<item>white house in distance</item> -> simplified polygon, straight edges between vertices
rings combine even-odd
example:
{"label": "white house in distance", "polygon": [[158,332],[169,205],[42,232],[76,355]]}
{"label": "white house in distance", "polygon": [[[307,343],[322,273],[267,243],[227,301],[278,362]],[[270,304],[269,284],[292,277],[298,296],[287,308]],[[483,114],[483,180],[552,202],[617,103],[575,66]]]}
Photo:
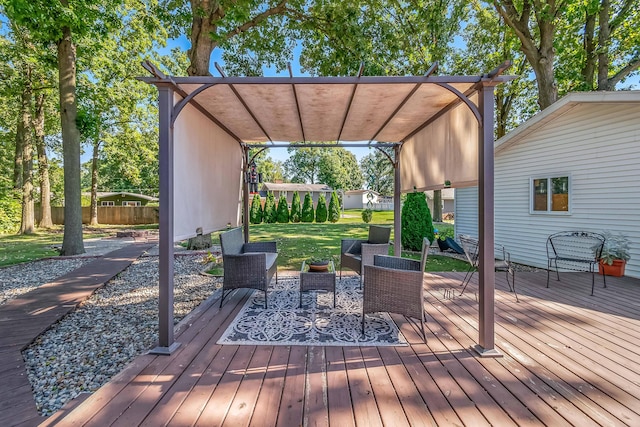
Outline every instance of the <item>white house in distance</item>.
{"label": "white house in distance", "polygon": [[[455,189],[451,188],[443,188],[441,190],[442,210],[442,214],[453,213],[455,208],[454,204],[455,196]],[[427,203],[430,210],[433,214],[433,209],[434,189],[425,191],[427,199]]]}
{"label": "white house in distance", "polygon": [[365,209],[370,205],[367,203],[371,202],[371,209],[376,210],[393,210],[393,197],[386,197],[373,190],[367,189],[361,189],[357,190],[349,190],[344,192],[343,203],[345,209]]}
{"label": "white house in distance", "polygon": [[307,193],[310,193],[315,207],[321,194],[325,194],[326,202],[329,203],[332,191],[332,188],[324,184],[284,183],[263,183],[262,188],[263,192],[272,191],[277,202],[281,195],[285,195],[289,205],[292,204],[293,194],[296,190],[300,197],[301,202],[302,204]]}
{"label": "white house in distance", "polygon": [[[551,233],[576,230],[621,232],[631,239],[631,258],[627,264],[625,275],[640,278],[640,91],[571,93],[497,141],[495,147],[495,242],[507,246],[514,262],[547,268],[546,239]],[[455,222],[456,234],[468,234],[477,236],[477,187],[456,188],[455,197]]]}

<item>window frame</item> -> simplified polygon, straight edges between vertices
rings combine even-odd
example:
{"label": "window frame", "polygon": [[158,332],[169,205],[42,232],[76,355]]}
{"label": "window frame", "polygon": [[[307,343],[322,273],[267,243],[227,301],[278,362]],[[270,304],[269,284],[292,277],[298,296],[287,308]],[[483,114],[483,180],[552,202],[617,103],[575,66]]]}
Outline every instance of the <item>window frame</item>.
{"label": "window frame", "polygon": [[[564,216],[572,214],[572,184],[573,180],[571,174],[567,173],[556,173],[554,174],[543,174],[531,176],[529,180],[529,213],[532,215],[557,215]],[[568,189],[567,198],[568,207],[567,211],[555,211],[551,210],[552,206],[552,191],[548,191],[552,188],[551,181],[554,178],[568,178]],[[544,211],[540,210],[534,210],[534,201],[535,197],[534,193],[535,189],[534,181],[545,179],[547,180],[547,210]]]}
{"label": "window frame", "polygon": [[127,200],[123,200],[121,204],[121,206],[126,207],[140,207],[141,205],[141,201]]}
{"label": "window frame", "polygon": [[101,201],[100,207],[115,207],[115,201],[111,201],[112,200],[108,201]]}

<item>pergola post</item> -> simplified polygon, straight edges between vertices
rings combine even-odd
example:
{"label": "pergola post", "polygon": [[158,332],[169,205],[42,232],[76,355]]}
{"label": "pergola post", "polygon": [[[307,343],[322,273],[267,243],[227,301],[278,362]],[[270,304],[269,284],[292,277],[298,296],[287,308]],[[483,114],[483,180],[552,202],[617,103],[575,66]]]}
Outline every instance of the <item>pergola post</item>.
{"label": "pergola post", "polygon": [[494,311],[495,269],[494,244],[494,83],[482,83],[478,92],[478,107],[482,117],[482,122],[478,135],[478,205],[479,257],[478,262],[479,284],[479,344],[475,346],[475,350],[483,357],[501,357],[500,353],[494,348],[495,334],[494,325],[495,315]]}
{"label": "pergola post", "polygon": [[244,237],[245,243],[249,243],[249,183],[247,178],[249,159],[249,147],[244,147],[244,159],[242,180],[243,186],[243,216],[242,214],[243,223]]}
{"label": "pergola post", "polygon": [[399,159],[401,147],[399,144],[394,147],[394,159],[393,163],[394,169],[394,255],[400,257],[401,255],[401,186],[400,163]]}
{"label": "pergola post", "polygon": [[169,84],[158,84],[159,100],[159,205],[159,335],[158,346],[149,352],[153,354],[170,355],[180,344],[174,341],[174,297],[173,293],[174,287],[174,215],[173,154],[174,148],[172,118],[174,97],[173,87]]}

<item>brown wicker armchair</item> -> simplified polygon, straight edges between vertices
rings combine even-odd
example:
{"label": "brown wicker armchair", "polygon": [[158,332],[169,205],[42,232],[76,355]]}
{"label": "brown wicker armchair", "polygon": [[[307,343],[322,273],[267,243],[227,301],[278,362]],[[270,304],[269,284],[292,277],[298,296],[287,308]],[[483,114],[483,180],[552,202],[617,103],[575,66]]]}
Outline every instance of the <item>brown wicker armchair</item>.
{"label": "brown wicker armchair", "polygon": [[341,278],[343,268],[348,268],[355,271],[360,275],[362,284],[363,266],[372,264],[375,255],[388,255],[389,251],[389,241],[391,229],[386,227],[371,225],[369,228],[369,236],[367,240],[357,239],[341,239],[340,273],[339,277]]}
{"label": "brown wicker armchair", "polygon": [[244,243],[242,232],[240,227],[220,234],[223,262],[223,269],[224,273],[222,294],[220,303],[221,308],[225,297],[225,291],[241,288],[250,288],[265,291],[265,310],[267,306],[267,287],[275,273],[277,283],[277,253],[276,242],[262,242]]}
{"label": "brown wicker armchair", "polygon": [[400,314],[420,320],[423,337],[426,344],[425,320],[423,276],[428,255],[429,245],[428,239],[424,237],[422,250],[421,261],[397,257],[376,255],[372,265],[365,265],[363,300],[362,331],[364,335],[365,323],[365,317],[366,313],[387,312]]}

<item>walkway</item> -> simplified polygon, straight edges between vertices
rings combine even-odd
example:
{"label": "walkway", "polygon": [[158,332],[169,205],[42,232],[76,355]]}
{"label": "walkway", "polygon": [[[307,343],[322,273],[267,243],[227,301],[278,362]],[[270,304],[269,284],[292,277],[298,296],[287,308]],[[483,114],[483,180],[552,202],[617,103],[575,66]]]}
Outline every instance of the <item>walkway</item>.
{"label": "walkway", "polygon": [[30,383],[28,379],[21,353],[35,338],[64,316],[70,312],[112,278],[125,269],[143,253],[152,247],[155,243],[136,243],[113,251],[18,298],[10,301],[0,307],[0,425],[36,425],[44,419],[37,413]]}
{"label": "walkway", "polygon": [[607,278],[608,288],[603,289],[599,277],[594,297],[589,296],[591,276],[581,273],[561,274],[562,282],[552,281],[550,288],[545,288],[546,272],[519,273],[516,277],[520,304],[508,290],[504,275],[497,275],[496,308],[496,347],[505,357],[493,359],[478,358],[470,348],[477,340],[478,305],[472,292],[477,285],[477,274],[463,297],[444,298],[459,289],[462,273],[425,274],[425,305],[428,317],[427,344],[422,343],[414,325],[403,318],[394,316],[411,345],[406,347],[334,347],[217,345],[217,341],[249,295],[244,289],[231,294],[221,310],[212,297],[179,324],[176,339],[183,344],[172,356],[143,355],[135,359],[123,372],[87,398],[58,412],[42,424],[61,426],[214,425],[231,426],[429,426],[502,426],[529,425],[566,426],[605,426],[640,425],[640,360],[637,355],[640,342],[640,280],[628,278]]}

